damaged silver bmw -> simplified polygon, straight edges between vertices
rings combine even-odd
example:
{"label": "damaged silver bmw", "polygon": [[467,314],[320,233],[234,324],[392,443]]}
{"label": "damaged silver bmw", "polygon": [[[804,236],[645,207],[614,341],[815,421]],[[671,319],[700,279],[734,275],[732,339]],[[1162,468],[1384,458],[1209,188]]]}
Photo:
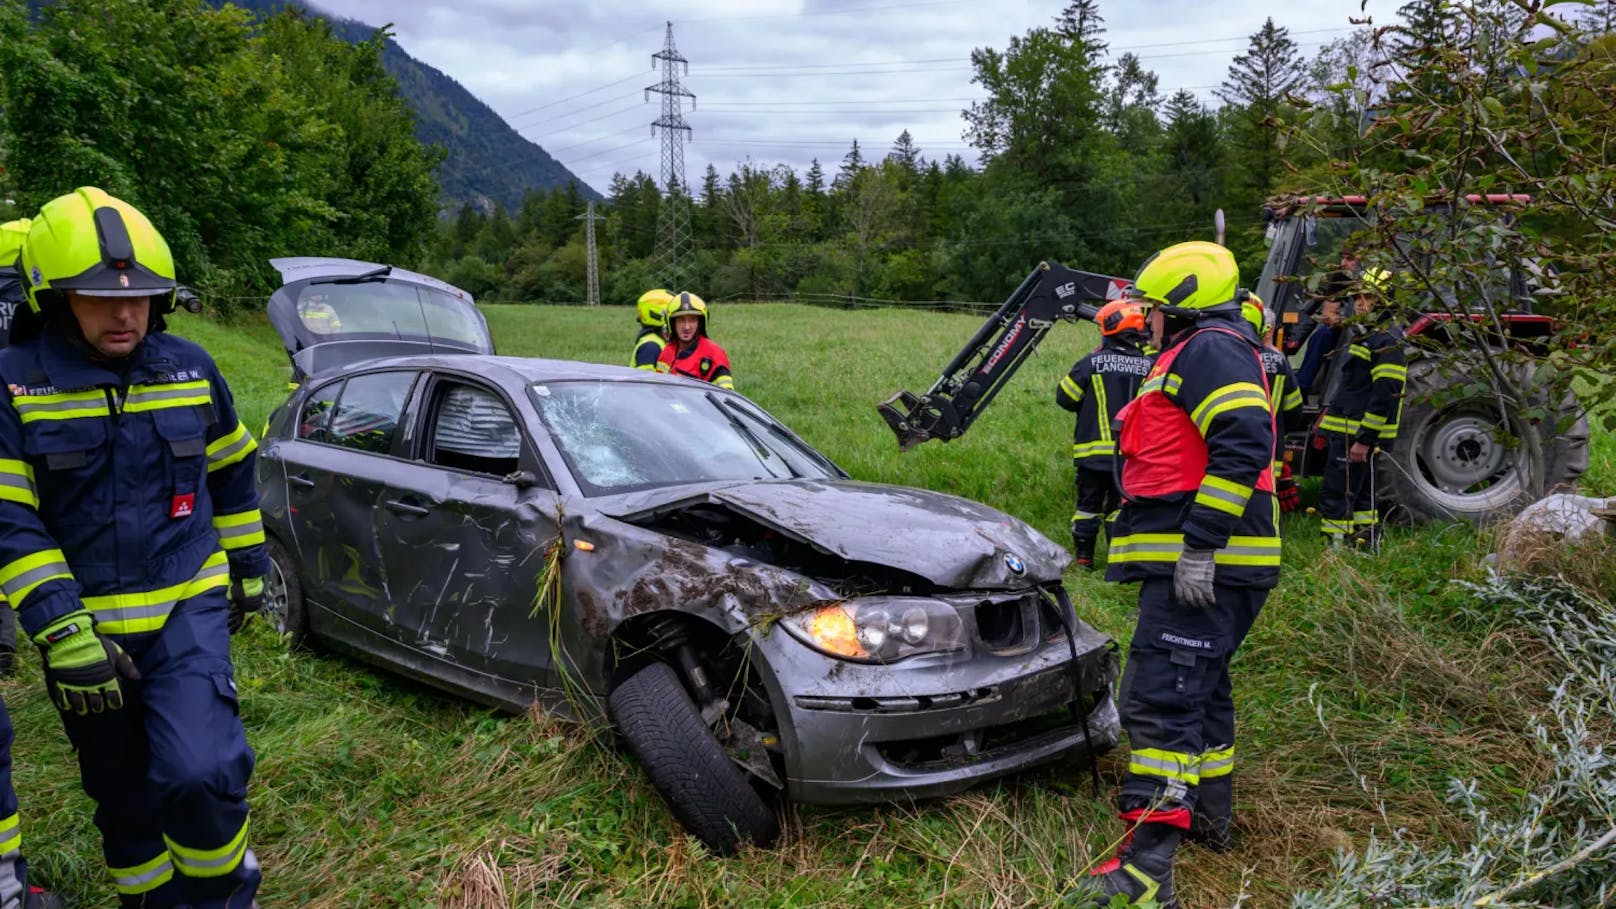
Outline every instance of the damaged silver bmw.
{"label": "damaged silver bmw", "polygon": [[271,558],[270,609],[292,644],[325,643],[425,683],[507,710],[540,705],[582,719],[609,718],[683,826],[719,855],[778,837],[777,800],[843,805],[936,796],[1031,767],[1106,751],[1120,736],[1113,691],[1118,663],[1113,642],[1078,618],[1060,581],[1068,554],[1021,521],[980,504],[935,492],[855,481],[746,397],[682,378],[577,362],[499,357],[470,298],[446,284],[396,269],[335,259],[276,260],[286,283],[271,302],[271,315],[297,365],[298,387],[270,419],[257,462]]}

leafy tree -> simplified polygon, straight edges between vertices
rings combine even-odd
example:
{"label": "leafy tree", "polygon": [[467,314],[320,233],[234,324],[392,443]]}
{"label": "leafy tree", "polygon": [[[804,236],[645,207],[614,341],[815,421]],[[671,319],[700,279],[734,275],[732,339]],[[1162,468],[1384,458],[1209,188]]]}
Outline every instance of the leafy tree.
{"label": "leafy tree", "polygon": [[20,0],[0,0],[5,4],[0,45],[0,107],[4,112],[4,161],[25,210],[77,185],[96,184],[142,208],[170,240],[184,279],[213,290],[225,300],[263,293],[279,281],[266,264],[271,256],[315,251],[410,263],[421,253],[432,228],[437,190],[430,171],[439,158],[413,138],[411,117],[379,63],[381,36],[353,47],[335,38],[326,25],[288,11],[263,23],[256,32],[246,14],[231,5],[215,10],[198,0],[115,3],[69,0],[39,6],[36,19],[24,17]]}
{"label": "leafy tree", "polygon": [[[1433,388],[1409,387],[1409,400],[1471,408],[1474,418],[1490,423],[1516,463],[1519,488],[1499,491],[1534,499],[1556,475],[1551,453],[1577,422],[1574,391],[1586,401],[1608,399],[1616,386],[1616,343],[1608,329],[1616,313],[1616,225],[1611,215],[1616,162],[1608,141],[1616,125],[1616,54],[1611,46],[1545,10],[1504,0],[1476,0],[1463,6],[1443,6],[1451,21],[1427,34],[1430,44],[1398,44],[1399,84],[1379,106],[1366,143],[1335,167],[1324,192],[1367,194],[1371,208],[1355,245],[1367,265],[1397,273],[1396,303],[1406,320],[1422,310],[1440,313],[1452,342],[1426,348],[1423,358],[1444,379]],[[1503,314],[1526,306],[1557,321],[1542,343],[1512,344]],[[1490,193],[1530,193],[1530,204],[1471,204],[1468,199]],[[1394,30],[1376,37],[1381,42],[1406,42],[1410,32]],[[1430,93],[1419,88],[1440,81],[1443,89]]]}

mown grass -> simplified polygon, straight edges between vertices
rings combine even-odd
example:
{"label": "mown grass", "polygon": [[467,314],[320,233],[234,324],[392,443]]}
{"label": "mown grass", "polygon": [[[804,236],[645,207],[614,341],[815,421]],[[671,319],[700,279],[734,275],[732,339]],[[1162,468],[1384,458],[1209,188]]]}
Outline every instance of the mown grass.
{"label": "mown grass", "polygon": [[[254,846],[266,870],[265,906],[1037,906],[1051,903],[1062,883],[1107,851],[1118,831],[1108,805],[1123,755],[1101,762],[1107,791],[1095,798],[1084,766],[1056,767],[943,801],[853,811],[788,806],[782,845],[729,860],[714,859],[682,833],[635,766],[600,740],[541,716],[501,717],[338,656],[291,654],[260,624],[236,642],[244,719],[260,762],[252,784]],[[1447,580],[1479,575],[1488,540],[1465,527],[1395,530],[1378,561],[1322,551],[1312,517],[1287,516],[1285,577],[1236,663],[1241,722],[1239,805],[1245,827],[1242,847],[1227,857],[1187,847],[1180,868],[1186,907],[1228,906],[1245,886],[1250,907],[1277,907],[1325,870],[1334,848],[1362,843],[1373,830],[1395,824],[1438,843],[1459,833],[1441,797],[1448,777],[1474,778],[1501,800],[1541,779],[1544,767],[1527,734],[1554,671],[1506,618],[1477,611]],[[1070,513],[1069,417],[1053,405],[1054,384],[1092,339],[1087,330],[1062,325],[964,440],[900,454],[873,405],[902,386],[921,392],[980,322],[976,317],[887,311],[852,312],[771,305],[717,307],[713,331],[735,362],[737,385],[860,479],[918,485],[979,499],[1024,518],[1060,542]],[[32,866],[40,878],[93,904],[110,904],[88,801],[78,790],[74,764],[30,658],[19,679],[0,684],[19,730],[16,763]],[[486,308],[502,353],[622,362],[633,336],[628,309],[504,307]],[[243,418],[255,429],[284,394],[285,358],[272,331],[259,320],[223,326],[181,315],[177,330],[211,348],[232,383]],[[1088,620],[1125,640],[1132,626],[1132,590],[1074,574],[1068,583]],[[1588,488],[1616,494],[1616,442],[1597,433]]]}

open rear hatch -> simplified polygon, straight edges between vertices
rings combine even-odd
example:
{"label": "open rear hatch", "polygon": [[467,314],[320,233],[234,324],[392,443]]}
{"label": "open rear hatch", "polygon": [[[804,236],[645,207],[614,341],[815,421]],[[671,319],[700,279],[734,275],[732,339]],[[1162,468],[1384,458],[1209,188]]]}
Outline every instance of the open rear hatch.
{"label": "open rear hatch", "polygon": [[293,363],[295,382],[322,370],[373,358],[428,353],[492,354],[495,350],[487,324],[468,293],[435,278],[388,265],[331,257],[291,257],[270,260],[281,276],[284,285],[271,296],[267,312]]}

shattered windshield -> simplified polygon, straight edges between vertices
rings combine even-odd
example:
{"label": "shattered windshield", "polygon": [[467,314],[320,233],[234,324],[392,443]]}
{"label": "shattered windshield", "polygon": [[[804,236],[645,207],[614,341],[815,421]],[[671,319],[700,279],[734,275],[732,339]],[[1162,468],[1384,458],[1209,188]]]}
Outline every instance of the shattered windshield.
{"label": "shattered windshield", "polygon": [[429,287],[398,281],[374,280],[355,283],[313,283],[300,288],[296,304],[297,316],[305,328],[317,336],[327,336],[382,335],[393,338],[432,339],[457,343],[480,349],[490,349],[486,331],[470,303]]}
{"label": "shattered windshield", "polygon": [[797,477],[832,478],[840,475],[829,461],[793,437],[782,425],[740,398],[704,388],[673,383],[572,381],[534,384],[532,390],[537,409],[581,487],[589,494],[605,494],[650,487],[725,480],[782,479]]}

